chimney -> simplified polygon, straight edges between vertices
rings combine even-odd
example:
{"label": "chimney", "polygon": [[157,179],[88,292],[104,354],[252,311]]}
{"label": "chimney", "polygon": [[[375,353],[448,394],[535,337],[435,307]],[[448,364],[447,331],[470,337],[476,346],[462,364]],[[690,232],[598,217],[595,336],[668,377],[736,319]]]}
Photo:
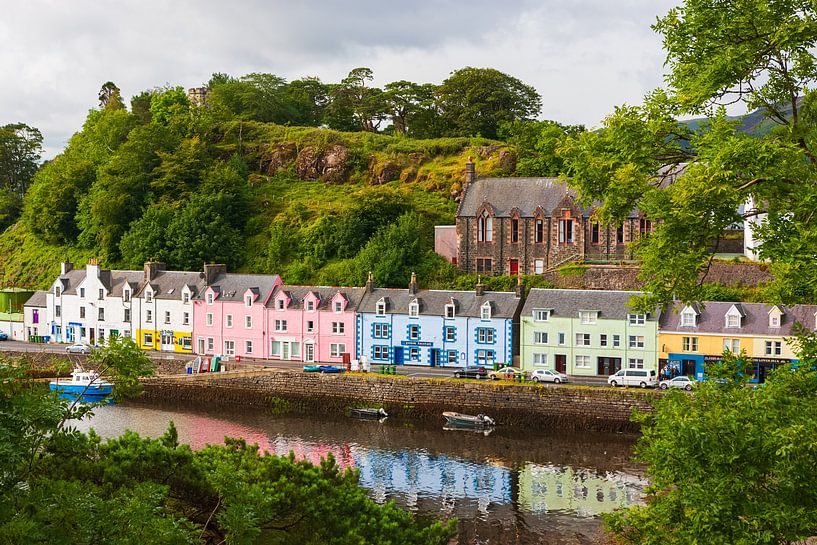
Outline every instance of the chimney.
{"label": "chimney", "polygon": [[481,281],[481,276],[478,276],[478,281],[475,288],[475,295],[479,297],[483,296],[484,294],[484,286]]}
{"label": "chimney", "polygon": [[144,265],[144,282],[149,282],[153,280],[156,276],[158,272],[166,270],[166,264],[159,262],[146,262]]}
{"label": "chimney", "polygon": [[475,181],[476,177],[475,172],[475,162],[474,164],[473,159],[470,155],[465,165],[465,178],[463,187],[463,191],[471,184]]}
{"label": "chimney", "polygon": [[367,281],[365,287],[366,294],[367,293],[372,293],[374,289],[374,282],[373,275],[371,271],[369,271]]}
{"label": "chimney", "polygon": [[66,261],[61,263],[61,275],[64,275],[73,270],[73,263],[71,262]]}
{"label": "chimney", "polygon": [[418,290],[417,287],[416,273],[412,271],[410,282],[408,287],[409,293],[413,295],[417,293]]}
{"label": "chimney", "polygon": [[99,263],[97,258],[90,258],[86,267],[86,273],[87,277],[92,278],[100,278],[100,272]]}
{"label": "chimney", "polygon": [[205,281],[207,286],[211,285],[219,274],[226,274],[227,269],[225,264],[210,264],[204,263],[204,271]]}
{"label": "chimney", "polygon": [[515,288],[515,296],[518,298],[522,298],[522,297],[524,293],[524,284],[521,275],[518,275],[518,279],[517,284]]}

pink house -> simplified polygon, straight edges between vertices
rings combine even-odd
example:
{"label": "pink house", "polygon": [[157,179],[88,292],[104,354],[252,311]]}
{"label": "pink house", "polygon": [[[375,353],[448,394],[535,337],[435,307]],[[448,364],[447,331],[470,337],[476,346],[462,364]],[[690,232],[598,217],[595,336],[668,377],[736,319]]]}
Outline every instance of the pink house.
{"label": "pink house", "polygon": [[193,316],[194,320],[193,335],[195,339],[195,350],[197,354],[213,355],[218,354],[233,357],[267,358],[266,327],[266,306],[276,286],[283,283],[278,275],[228,274],[224,265],[205,265],[205,276],[206,286],[194,300]]}
{"label": "pink house", "polygon": [[315,287],[278,285],[267,304],[267,318],[269,343],[268,352],[270,358],[296,361],[342,363],[344,353],[350,358],[356,358],[355,310],[364,292],[364,288]]}

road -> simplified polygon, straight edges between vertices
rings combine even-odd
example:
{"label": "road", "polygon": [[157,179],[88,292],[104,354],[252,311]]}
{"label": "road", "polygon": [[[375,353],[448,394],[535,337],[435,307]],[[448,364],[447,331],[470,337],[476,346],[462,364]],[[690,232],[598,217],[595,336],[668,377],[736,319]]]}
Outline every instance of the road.
{"label": "road", "polygon": [[[64,354],[66,345],[58,344],[35,344],[19,341],[1,341],[0,346],[0,351],[49,353]],[[402,365],[397,367],[397,374],[407,376],[437,378],[452,378],[453,373],[456,368],[450,367],[435,367]],[[268,360],[249,360],[243,357],[241,363],[245,364],[278,369],[300,370],[304,362]],[[606,385],[606,377],[574,377],[570,377],[571,384],[582,385]],[[149,356],[154,359],[172,358],[176,359],[188,357],[192,359],[196,356],[174,353],[166,353],[158,352],[148,352]],[[379,365],[372,365],[373,369],[377,369]]]}

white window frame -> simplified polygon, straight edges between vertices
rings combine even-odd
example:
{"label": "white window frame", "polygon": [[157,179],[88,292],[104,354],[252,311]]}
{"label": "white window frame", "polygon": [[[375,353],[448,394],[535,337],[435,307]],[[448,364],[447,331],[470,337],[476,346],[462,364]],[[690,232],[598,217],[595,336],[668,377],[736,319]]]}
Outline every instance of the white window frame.
{"label": "white window frame", "polygon": [[346,352],[346,347],[345,343],[330,343],[330,357],[335,358],[342,357],[342,354]]}
{"label": "white window frame", "polygon": [[445,342],[455,342],[456,338],[456,328],[452,326],[445,326],[444,330]]}
{"label": "white window frame", "polygon": [[585,355],[579,354],[575,356],[575,368],[579,369],[583,369],[590,368],[590,355]]}
{"label": "white window frame", "polygon": [[628,369],[643,369],[644,367],[644,359],[642,358],[628,358]]}
{"label": "white window frame", "polygon": [[408,338],[411,340],[419,340],[420,336],[420,326],[416,324],[408,325]]}
{"label": "white window frame", "polygon": [[699,346],[698,337],[690,336],[686,337],[682,337],[682,351],[687,352],[697,352]]}
{"label": "white window frame", "polygon": [[245,302],[245,306],[249,308],[252,307],[253,299],[252,295],[250,294],[246,294],[244,300]]}
{"label": "white window frame", "polygon": [[696,316],[694,312],[690,310],[682,311],[681,316],[680,327],[692,327],[696,326]]}
{"label": "white window frame", "polygon": [[726,322],[725,327],[730,328],[741,328],[741,323],[740,316],[735,314],[726,314]]}
{"label": "white window frame", "polygon": [[376,304],[376,315],[379,316],[385,316],[386,314],[386,304],[385,299],[380,299]]}
{"label": "white window frame", "polygon": [[477,328],[477,335],[478,343],[483,344],[495,344],[494,330],[490,328]]}
{"label": "white window frame", "polygon": [[152,303],[153,296],[153,292],[151,291],[146,291],[145,294],[145,302],[149,304]]}
{"label": "white window frame", "polygon": [[609,343],[608,334],[600,334],[599,339],[599,346],[604,348],[608,347],[608,341]]}
{"label": "white window frame", "polygon": [[314,331],[314,320],[307,320],[305,324],[305,327],[306,333],[313,333]]}
{"label": "white window frame", "polygon": [[189,312],[183,312],[183,325],[189,325],[190,323],[190,317]]}
{"label": "white window frame", "polygon": [[646,314],[634,313],[629,313],[628,316],[628,321],[631,326],[644,326],[646,321]]}
{"label": "white window frame", "polygon": [[287,330],[287,320],[277,319],[274,322],[274,331],[277,332],[286,332]]}
{"label": "white window frame", "polygon": [[558,346],[565,346],[566,344],[566,335],[564,332],[559,332],[557,335]]}
{"label": "white window frame", "polygon": [[152,346],[153,344],[153,334],[151,333],[143,333],[143,346],[147,346],[148,345]]}
{"label": "white window frame", "polygon": [[314,312],[315,308],[315,301],[311,299],[310,299],[306,301],[306,306],[305,310],[308,312]]}
{"label": "white window frame", "polygon": [[250,315],[245,315],[245,329],[252,329],[252,316]]}
{"label": "white window frame", "polygon": [[723,338],[723,344],[724,350],[728,350],[734,354],[740,354],[740,339],[736,338]]}
{"label": "white window frame", "polygon": [[341,335],[345,334],[345,323],[343,322],[332,322],[332,334],[335,335]]}
{"label": "white window frame", "polygon": [[456,312],[454,304],[446,304],[445,307],[445,318],[449,319],[453,319],[455,316],[455,312]]}
{"label": "white window frame", "polygon": [[165,313],[165,319],[164,323],[166,324],[170,324],[171,322],[171,312],[168,310],[166,310]]}
{"label": "white window frame", "polygon": [[225,327],[228,328],[232,328],[233,326],[233,315],[231,314],[226,314],[225,317]]}
{"label": "white window frame", "polygon": [[150,309],[146,309],[146,320],[144,320],[148,323],[152,323],[152,310]]}
{"label": "white window frame", "polygon": [[343,309],[343,305],[342,301],[335,301],[333,305],[334,311],[336,313],[342,313]]}
{"label": "white window frame", "polygon": [[613,334],[612,339],[612,347],[615,348],[620,348],[621,346],[621,338],[620,334]]}
{"label": "white window frame", "polygon": [[547,367],[548,363],[548,353],[542,353],[534,352],[533,355],[532,364],[536,366],[542,366]]}
{"label": "white window frame", "polygon": [[539,322],[544,322],[549,321],[550,310],[545,309],[534,309],[532,313],[534,321]]}
{"label": "white window frame", "polygon": [[419,303],[415,300],[410,303],[408,309],[408,313],[409,317],[418,317],[419,315]]}
{"label": "white window frame", "polygon": [[208,305],[212,305],[214,301],[214,296],[213,292],[208,292],[206,296],[206,301]]}
{"label": "white window frame", "polygon": [[544,260],[540,259],[536,259],[535,261],[534,259],[534,274],[543,274],[544,272]]}
{"label": "white window frame", "polygon": [[235,354],[235,341],[231,340],[225,340],[224,343],[224,351],[225,355],[230,356],[234,356]]}
{"label": "white window frame", "polygon": [[575,346],[587,347],[591,346],[591,334],[587,333],[575,333]]}
{"label": "white window frame", "polygon": [[253,341],[248,339],[249,340],[245,340],[245,354],[252,354],[253,352]]}
{"label": "white window frame", "polygon": [[597,311],[579,311],[579,317],[581,325],[593,325],[597,323],[598,313]]}
{"label": "white window frame", "polygon": [[482,320],[487,320],[491,319],[492,315],[492,311],[490,302],[486,301],[480,308],[480,316]]}
{"label": "white window frame", "polygon": [[544,331],[534,331],[534,344],[540,345],[544,345],[548,344],[549,337],[548,332]]}
{"label": "white window frame", "polygon": [[631,348],[640,348],[638,349],[644,348],[645,344],[645,337],[641,335],[630,335],[628,341],[628,347]]}
{"label": "white window frame", "polygon": [[213,326],[213,314],[211,313],[206,313],[206,325],[209,326]]}

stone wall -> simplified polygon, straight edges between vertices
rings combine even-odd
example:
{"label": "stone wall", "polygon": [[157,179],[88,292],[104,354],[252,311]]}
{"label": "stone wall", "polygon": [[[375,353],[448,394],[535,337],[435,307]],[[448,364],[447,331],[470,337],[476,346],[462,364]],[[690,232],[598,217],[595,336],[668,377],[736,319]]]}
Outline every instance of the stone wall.
{"label": "stone wall", "polygon": [[662,394],[654,391],[469,381],[462,381],[356,374],[330,375],[284,370],[266,370],[252,372],[146,379],[142,401],[174,401],[189,404],[205,404],[209,406],[272,408],[317,414],[341,413],[353,406],[382,406],[395,418],[442,421],[442,411],[456,411],[470,414],[487,413],[501,425],[524,427],[556,428],[567,430],[634,431],[636,427],[630,420],[633,410],[652,411],[651,401]]}

